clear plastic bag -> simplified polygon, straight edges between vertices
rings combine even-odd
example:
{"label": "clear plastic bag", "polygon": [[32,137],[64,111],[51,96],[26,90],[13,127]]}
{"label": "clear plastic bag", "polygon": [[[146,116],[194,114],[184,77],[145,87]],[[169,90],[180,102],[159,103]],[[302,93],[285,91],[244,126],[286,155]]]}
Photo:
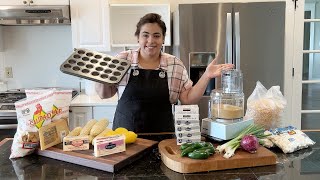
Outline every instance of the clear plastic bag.
{"label": "clear plastic bag", "polygon": [[272,130],[271,131],[272,135],[267,138],[269,139],[285,153],[291,153],[296,151],[302,149],[306,148],[315,144],[315,142],[308,137],[305,133],[292,126],[287,126],[289,127],[280,128],[276,128]]}
{"label": "clear plastic bag", "polygon": [[261,125],[263,126],[267,129],[273,128],[280,127],[282,124],[281,120],[284,109],[286,106],[287,102],[280,90],[280,86],[273,86],[268,90],[262,85],[260,81],[257,81],[256,86],[254,90],[250,96],[248,97],[247,104],[247,109],[245,117],[248,118],[253,118],[255,124]]}

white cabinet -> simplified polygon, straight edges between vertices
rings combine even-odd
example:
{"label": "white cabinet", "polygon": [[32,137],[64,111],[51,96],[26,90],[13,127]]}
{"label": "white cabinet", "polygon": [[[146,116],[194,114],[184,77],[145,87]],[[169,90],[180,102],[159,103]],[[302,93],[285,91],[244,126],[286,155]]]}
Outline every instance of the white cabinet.
{"label": "white cabinet", "polygon": [[15,5],[69,5],[69,0],[38,0],[1,0],[0,5],[8,5],[6,6]]}
{"label": "white cabinet", "polygon": [[69,128],[72,129],[73,129],[78,126],[82,126],[83,127],[88,121],[92,119],[93,115],[92,107],[70,107],[69,122]]}
{"label": "white cabinet", "polygon": [[102,51],[110,51],[110,44],[109,21],[109,7],[108,0],[70,0],[71,16],[72,39],[73,47],[76,48],[86,48],[91,50]]}
{"label": "white cabinet", "polygon": [[111,128],[112,128],[113,121],[114,115],[116,109],[116,105],[111,105],[107,106],[83,106],[79,107],[79,106],[70,107],[69,122],[69,128],[72,129],[73,129],[78,126],[82,126],[83,127],[89,120],[94,119],[99,120],[103,118],[107,118],[109,120],[109,124],[108,127]]}
{"label": "white cabinet", "polygon": [[103,118],[107,118],[109,120],[109,124],[108,127],[111,128],[112,128],[114,115],[116,108],[116,106],[95,106],[97,107],[93,107],[93,118],[99,120]]}
{"label": "white cabinet", "polygon": [[140,19],[142,17],[146,14],[151,12],[160,14],[162,16],[162,20],[165,22],[167,29],[164,46],[171,46],[171,33],[170,10],[170,4],[110,4],[110,16],[111,46],[116,47],[133,46],[137,46],[137,39],[134,34],[136,30],[136,25]]}
{"label": "white cabinet", "polygon": [[1,0],[0,3],[0,5],[6,6],[15,5],[29,5],[29,1],[27,0]]}

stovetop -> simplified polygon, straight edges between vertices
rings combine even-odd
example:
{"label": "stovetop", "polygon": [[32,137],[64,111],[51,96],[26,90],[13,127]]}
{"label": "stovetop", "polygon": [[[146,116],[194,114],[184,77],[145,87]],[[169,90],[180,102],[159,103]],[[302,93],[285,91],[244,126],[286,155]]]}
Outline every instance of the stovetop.
{"label": "stovetop", "polygon": [[0,103],[5,104],[3,103],[8,104],[14,104],[15,102],[20,100],[26,98],[26,94],[23,92],[3,92],[5,93],[0,93]]}
{"label": "stovetop", "polygon": [[11,105],[3,104],[1,105],[0,103],[0,111],[14,110],[15,110],[15,105]]}

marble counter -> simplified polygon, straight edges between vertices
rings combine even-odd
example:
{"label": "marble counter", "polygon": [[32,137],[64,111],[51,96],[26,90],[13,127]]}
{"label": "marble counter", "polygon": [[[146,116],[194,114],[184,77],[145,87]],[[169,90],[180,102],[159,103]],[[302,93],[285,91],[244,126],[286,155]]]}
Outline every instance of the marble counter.
{"label": "marble counter", "polygon": [[160,158],[157,147],[155,147],[147,154],[142,158],[125,167],[116,173],[110,173],[81,166],[35,155],[32,155],[14,160],[10,160],[9,157],[12,140],[5,140],[0,143],[0,179],[67,179],[151,179],[155,180],[160,179],[188,180],[197,179],[201,180],[212,179],[270,179],[279,180],[277,179],[299,180],[320,179],[320,132],[307,132],[310,138],[317,142],[312,148],[304,149],[291,154],[284,154],[277,148],[271,149],[277,156],[277,164],[268,166],[256,167],[217,171],[206,172],[187,174],[182,174],[172,171],[163,164]]}

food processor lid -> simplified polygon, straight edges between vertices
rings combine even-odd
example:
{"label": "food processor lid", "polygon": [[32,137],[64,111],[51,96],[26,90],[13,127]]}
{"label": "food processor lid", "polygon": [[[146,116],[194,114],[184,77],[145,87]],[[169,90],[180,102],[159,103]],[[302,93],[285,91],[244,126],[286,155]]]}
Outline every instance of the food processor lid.
{"label": "food processor lid", "polygon": [[228,92],[224,92],[223,89],[219,88],[221,89],[214,89],[212,90],[210,96],[212,97],[210,98],[217,97],[232,98],[237,98],[244,97],[244,93],[242,92],[234,92],[230,93]]}

